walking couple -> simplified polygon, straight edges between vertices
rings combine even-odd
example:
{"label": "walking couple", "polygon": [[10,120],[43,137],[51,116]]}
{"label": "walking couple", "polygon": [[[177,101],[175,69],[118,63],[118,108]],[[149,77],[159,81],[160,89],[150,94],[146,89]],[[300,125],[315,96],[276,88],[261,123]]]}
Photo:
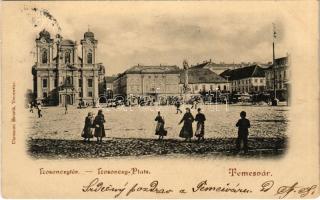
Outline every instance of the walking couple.
{"label": "walking couple", "polygon": [[[97,115],[98,116],[94,117],[92,112],[89,112],[87,117],[85,119],[85,125],[82,132],[81,136],[84,138],[84,142],[88,141],[89,142],[92,137],[93,139],[93,136],[97,138],[97,143],[102,143],[102,138],[105,137],[106,137],[104,126],[105,121],[104,116],[102,112],[102,110],[99,110]],[[94,134],[91,133],[95,132],[94,133]]]}
{"label": "walking couple", "polygon": [[187,141],[191,142],[191,138],[193,137],[193,129],[192,125],[193,121],[197,121],[197,126],[196,130],[195,135],[198,139],[199,142],[200,140],[204,141],[204,123],[206,120],[205,116],[202,112],[201,114],[201,108],[198,108],[197,110],[198,112],[195,118],[193,116],[191,112],[190,113],[190,108],[186,108],[186,112],[183,117],[179,123],[180,125],[183,121],[183,126],[178,137],[185,138],[185,141]]}
{"label": "walking couple", "polygon": [[[185,138],[185,141],[190,141],[193,136],[193,129],[192,125],[193,121],[197,121],[197,128],[196,130],[195,135],[198,139],[198,141],[202,140],[203,142],[204,138],[204,123],[206,119],[204,114],[202,113],[200,108],[198,108],[198,112],[196,116],[196,118],[195,119],[190,111],[190,108],[186,108],[186,112],[183,117],[179,123],[180,125],[183,121],[183,126],[178,137]],[[163,128],[165,123],[164,119],[158,111],[158,115],[155,119],[156,122],[157,120],[156,133],[154,134],[159,135],[159,140],[163,139],[164,138],[162,137],[167,135],[167,131]]]}

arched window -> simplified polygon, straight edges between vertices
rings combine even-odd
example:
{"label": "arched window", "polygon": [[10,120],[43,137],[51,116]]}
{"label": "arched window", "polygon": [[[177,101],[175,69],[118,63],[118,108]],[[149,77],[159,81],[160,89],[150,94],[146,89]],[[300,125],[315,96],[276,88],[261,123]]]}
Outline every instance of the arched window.
{"label": "arched window", "polygon": [[47,50],[44,50],[42,53],[42,63],[45,64],[46,64],[48,59],[47,60],[48,55],[47,54]]}
{"label": "arched window", "polygon": [[92,64],[92,54],[90,51],[87,55],[87,62],[88,64]]}
{"label": "arched window", "polygon": [[65,63],[70,63],[70,53],[68,50],[65,54]]}

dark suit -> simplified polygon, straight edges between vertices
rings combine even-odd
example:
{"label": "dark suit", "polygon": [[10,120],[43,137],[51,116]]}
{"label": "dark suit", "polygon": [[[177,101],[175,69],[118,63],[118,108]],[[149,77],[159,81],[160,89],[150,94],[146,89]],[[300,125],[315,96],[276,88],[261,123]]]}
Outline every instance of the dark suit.
{"label": "dark suit", "polygon": [[240,145],[241,141],[243,141],[244,149],[245,152],[249,151],[248,150],[248,128],[250,128],[250,122],[249,120],[245,118],[240,118],[242,119],[239,119],[236,125],[237,128],[238,126],[238,137],[236,142],[236,146],[237,150],[240,150]]}

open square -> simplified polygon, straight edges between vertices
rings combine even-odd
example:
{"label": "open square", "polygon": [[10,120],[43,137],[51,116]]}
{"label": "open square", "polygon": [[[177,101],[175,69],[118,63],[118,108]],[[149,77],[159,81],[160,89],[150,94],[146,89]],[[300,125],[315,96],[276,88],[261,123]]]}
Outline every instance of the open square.
{"label": "open square", "polygon": [[[102,109],[106,119],[105,128],[107,137],[102,144],[96,144],[95,139],[91,140],[89,144],[82,141],[81,133],[84,126],[84,120],[88,112],[92,112],[96,115],[99,108],[90,108],[82,109],[70,108],[67,114],[64,113],[64,109],[60,107],[48,107],[43,110],[43,117],[38,119],[36,113],[30,113],[30,119],[29,150],[32,156],[39,157],[100,157],[154,155],[161,155],[200,154],[205,155],[215,153],[230,153],[234,148],[234,142],[237,136],[237,129],[235,125],[239,117],[239,113],[243,110],[247,112],[247,117],[251,123],[251,127],[249,130],[249,148],[252,155],[262,151],[278,151],[283,152],[285,145],[286,132],[288,121],[288,106],[282,106],[275,107],[267,106],[261,106],[229,105],[222,104],[218,105],[199,105],[207,119],[205,123],[205,142],[196,143],[194,136],[191,143],[185,142],[179,137],[179,133],[182,126],[178,124],[184,114],[176,114],[176,110],[174,106],[157,106],[105,108]],[[157,137],[155,133],[156,122],[154,120],[158,111],[160,111],[165,120],[165,127],[168,132],[168,134],[164,141],[157,141]],[[184,105],[180,108],[184,111],[188,105]],[[197,110],[193,109],[191,112],[195,116]],[[194,132],[197,124],[193,123]],[[59,143],[63,143],[61,147],[59,149]]]}

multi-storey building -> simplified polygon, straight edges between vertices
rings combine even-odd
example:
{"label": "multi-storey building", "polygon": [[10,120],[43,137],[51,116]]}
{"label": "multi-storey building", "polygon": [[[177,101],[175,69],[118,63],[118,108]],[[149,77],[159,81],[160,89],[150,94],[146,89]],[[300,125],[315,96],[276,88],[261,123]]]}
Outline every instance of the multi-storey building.
{"label": "multi-storey building", "polygon": [[118,77],[115,76],[107,76],[105,77],[106,87],[106,94],[105,92],[106,99],[112,99],[113,97],[114,90],[113,85],[114,80]]}
{"label": "multi-storey building", "polygon": [[80,41],[81,47],[80,57],[78,54],[78,46],[77,42],[59,37],[55,43],[51,37],[49,31],[43,30],[36,39],[36,51],[37,58],[35,64],[32,68],[34,92],[36,100],[48,105],[61,105],[63,106],[69,104],[73,105],[82,100],[91,104],[96,102],[99,97],[99,93],[103,93],[105,69],[101,63],[97,63],[96,55],[98,42],[94,37],[94,33],[89,31],[84,34],[84,38]]}
{"label": "multi-storey building", "polygon": [[[214,72],[209,69],[200,67],[192,67],[190,68],[189,68],[187,73],[188,79],[189,92],[191,95],[208,93],[209,92],[213,92],[217,90],[221,92],[227,92],[229,89],[229,85],[228,80],[218,75]],[[181,71],[180,92],[183,93],[184,90],[183,87],[185,84],[186,78],[185,71]]]}
{"label": "multi-storey building", "polygon": [[276,91],[276,95],[279,100],[284,100],[288,99],[289,80],[290,76],[289,67],[289,56],[285,56],[287,57],[283,57],[275,59],[275,63],[265,70],[266,82],[266,89],[273,95],[274,95],[274,91]]}
{"label": "multi-storey building", "polygon": [[220,75],[224,77],[227,79],[231,82],[231,92],[248,93],[261,92],[265,91],[266,83],[265,73],[263,68],[258,65],[254,65],[246,67],[240,68],[233,70],[227,70]]}
{"label": "multi-storey building", "polygon": [[123,73],[118,76],[113,82],[114,95],[120,95],[125,97],[134,96],[151,96],[155,98],[159,96],[164,96],[179,95],[180,69],[176,66],[162,66],[164,65],[156,66],[146,66],[138,65],[130,68]]}

